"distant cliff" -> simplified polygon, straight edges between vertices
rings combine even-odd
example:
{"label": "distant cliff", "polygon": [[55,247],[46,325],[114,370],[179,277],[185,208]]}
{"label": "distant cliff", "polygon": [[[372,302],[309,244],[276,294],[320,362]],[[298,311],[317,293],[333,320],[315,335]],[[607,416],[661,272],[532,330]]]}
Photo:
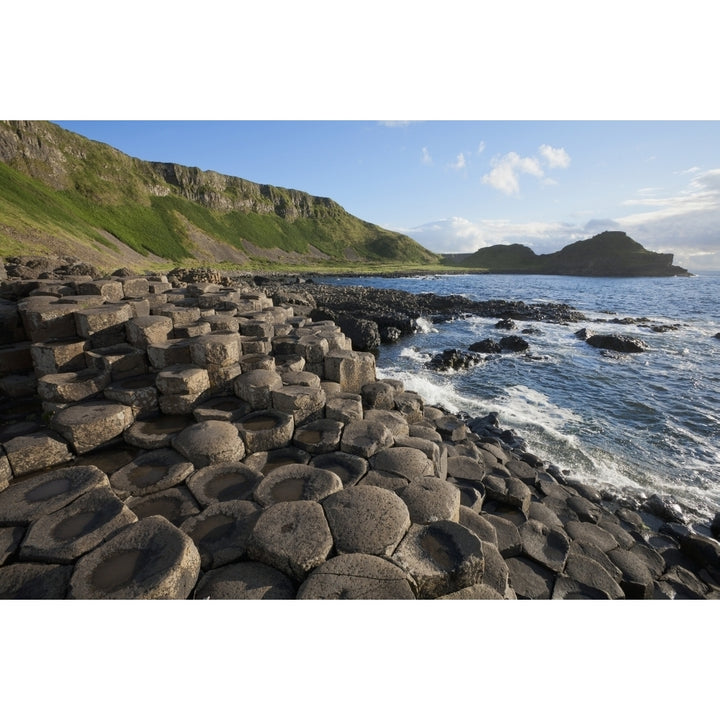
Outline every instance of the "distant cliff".
{"label": "distant cliff", "polygon": [[640,277],[689,276],[689,271],[673,264],[673,255],[668,253],[657,253],[646,249],[622,231],[607,231],[588,239],[573,243],[554,253],[538,255],[530,248],[519,244],[507,245],[496,245],[480,249],[473,254],[454,257],[450,255],[444,257],[447,263],[462,267],[483,268],[492,273],[565,275],[615,277]]}
{"label": "distant cliff", "polygon": [[297,264],[437,263],[438,257],[405,235],[389,231],[350,215],[334,200],[291,189],[258,184],[240,178],[171,163],[149,162],[129,156],[105,144],[93,141],[47,122],[1,121],[0,126],[0,255],[29,254],[73,255],[99,266],[124,264],[129,256],[137,266],[145,261],[167,261]]}

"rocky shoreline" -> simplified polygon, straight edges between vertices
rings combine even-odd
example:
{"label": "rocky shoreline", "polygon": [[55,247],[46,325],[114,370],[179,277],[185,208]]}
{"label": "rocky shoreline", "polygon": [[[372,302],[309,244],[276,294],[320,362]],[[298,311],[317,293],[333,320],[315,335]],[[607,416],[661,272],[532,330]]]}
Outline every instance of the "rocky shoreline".
{"label": "rocky shoreline", "polygon": [[716,517],[711,536],[686,525],[676,508],[656,497],[636,507],[581,483],[527,451],[521,438],[499,426],[498,417],[462,418],[430,405],[396,381],[378,380],[372,346],[415,331],[418,318],[447,319],[466,313],[501,318],[571,322],[585,319],[569,306],[501,302],[473,303],[464,298],[333,287],[296,278],[226,275],[203,269],[139,276],[123,270],[103,278],[91,267],[67,262],[30,264],[7,259],[0,282],[0,598],[283,598],[513,599],[576,598],[720,598],[720,523]]}

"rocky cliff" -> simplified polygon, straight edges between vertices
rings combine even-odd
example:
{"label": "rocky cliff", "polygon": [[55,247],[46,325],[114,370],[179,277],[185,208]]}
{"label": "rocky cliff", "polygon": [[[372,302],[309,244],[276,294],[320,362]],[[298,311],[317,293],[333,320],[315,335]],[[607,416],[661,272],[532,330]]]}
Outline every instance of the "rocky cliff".
{"label": "rocky cliff", "polygon": [[103,143],[92,141],[47,122],[0,121],[0,256],[21,253],[72,254],[102,267],[104,256],[122,256],[130,266],[161,260],[246,263],[256,261],[292,264],[366,262],[427,263],[438,258],[410,238],[353,217],[332,199],[312,196],[302,191],[258,184],[240,178],[171,163],[148,162],[127,155]]}

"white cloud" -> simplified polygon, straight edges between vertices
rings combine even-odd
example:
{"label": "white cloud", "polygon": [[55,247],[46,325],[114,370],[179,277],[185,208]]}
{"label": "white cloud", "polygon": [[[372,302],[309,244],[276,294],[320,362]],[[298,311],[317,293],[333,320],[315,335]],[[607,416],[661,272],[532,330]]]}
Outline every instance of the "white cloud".
{"label": "white cloud", "polygon": [[395,121],[379,121],[379,125],[386,127],[392,128],[399,127],[406,127],[412,122],[407,120],[403,121],[393,120]]}
{"label": "white cloud", "polygon": [[532,157],[522,157],[513,151],[502,156],[493,158],[491,162],[492,170],[482,178],[482,182],[491,186],[509,195],[517,194],[519,190],[519,174],[528,174],[538,177],[543,177],[544,173],[538,160]]}
{"label": "white cloud", "polygon": [[479,154],[483,153],[486,147],[486,145],[484,141],[481,141],[478,146],[477,151],[478,155]]}
{"label": "white cloud", "polygon": [[427,147],[422,147],[422,157],[421,162],[425,165],[432,165],[433,161],[431,156],[428,151]]}
{"label": "white cloud", "polygon": [[546,143],[540,146],[539,151],[541,155],[547,163],[550,168],[567,168],[572,160],[564,148],[554,148]]}
{"label": "white cloud", "polygon": [[457,155],[456,161],[448,164],[448,167],[455,170],[460,170],[466,167],[466,160],[463,152]]}

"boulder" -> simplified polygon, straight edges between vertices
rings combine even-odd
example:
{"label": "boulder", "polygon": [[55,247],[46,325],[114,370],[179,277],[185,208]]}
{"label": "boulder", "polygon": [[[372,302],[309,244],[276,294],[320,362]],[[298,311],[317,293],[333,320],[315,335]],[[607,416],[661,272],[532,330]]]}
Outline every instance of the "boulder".
{"label": "boulder", "polygon": [[585,339],[586,343],[594,347],[622,353],[638,353],[646,351],[649,347],[647,343],[639,339],[624,335],[612,334],[603,335],[589,334]]}

